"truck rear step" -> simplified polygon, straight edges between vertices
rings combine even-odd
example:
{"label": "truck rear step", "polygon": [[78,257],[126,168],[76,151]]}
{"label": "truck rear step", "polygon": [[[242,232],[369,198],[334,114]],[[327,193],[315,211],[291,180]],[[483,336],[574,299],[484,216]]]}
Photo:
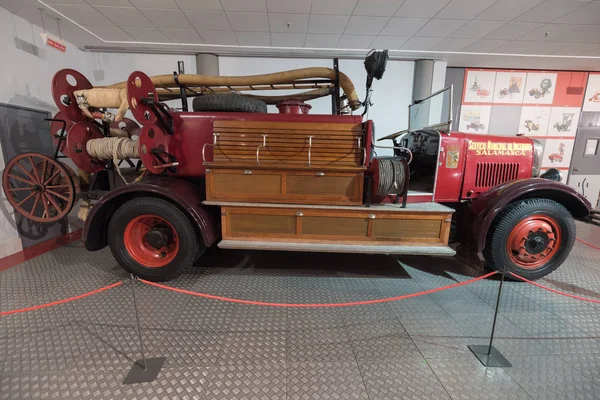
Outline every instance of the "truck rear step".
{"label": "truck rear step", "polygon": [[218,248],[231,249],[258,250],[287,251],[315,252],[350,253],[379,254],[397,254],[418,255],[453,256],[457,253],[450,247],[441,245],[382,245],[360,244],[321,243],[299,242],[269,241],[228,240],[227,240],[223,240],[218,244]]}

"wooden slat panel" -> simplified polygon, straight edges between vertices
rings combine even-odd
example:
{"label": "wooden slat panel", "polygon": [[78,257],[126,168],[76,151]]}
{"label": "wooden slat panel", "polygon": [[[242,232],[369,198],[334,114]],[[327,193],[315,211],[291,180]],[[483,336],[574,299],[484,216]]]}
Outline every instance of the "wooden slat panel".
{"label": "wooden slat panel", "polygon": [[313,123],[295,122],[236,121],[213,121],[214,132],[219,134],[214,152],[213,163],[223,165],[229,162],[239,163],[249,167],[256,164],[256,151],[264,142],[262,135],[267,135],[266,146],[260,150],[260,163],[269,165],[274,164],[296,166],[308,166],[309,136],[313,136],[311,148],[311,164],[317,166],[333,165],[346,166],[362,166],[362,151],[359,147],[359,140],[362,136],[362,124]]}
{"label": "wooden slat panel", "polygon": [[[264,133],[260,132],[252,132],[238,133],[225,131],[227,132],[215,132],[218,133],[219,140],[238,140],[238,141],[250,139],[262,141]],[[302,134],[270,133],[266,134],[268,140],[281,140],[304,141],[310,136],[313,136],[308,132],[304,130]],[[356,141],[357,138],[362,137],[362,134],[358,132],[352,135],[346,135],[333,132],[330,135],[322,137],[313,137],[313,140],[324,141],[348,141],[352,140]]]}
{"label": "wooden slat panel", "polygon": [[228,194],[234,193],[239,194],[281,195],[282,178],[281,174],[259,174],[245,175],[242,173],[231,174],[227,173],[220,173],[216,171],[211,171],[209,179],[211,180],[211,186],[208,190],[212,189],[215,195]]}
{"label": "wooden slat panel", "polygon": [[297,152],[301,151],[307,153],[310,147],[312,152],[315,152],[337,154],[341,152],[359,152],[362,150],[357,146],[356,142],[342,142],[330,144],[327,144],[320,141],[313,141],[312,146],[309,146],[308,141],[300,142],[284,141],[277,142],[269,141],[266,146],[263,146],[262,141],[250,142],[222,141],[215,147],[218,149],[223,149],[223,151],[239,149],[250,151],[254,151],[260,146],[265,150],[273,149],[273,151],[284,151]]}
{"label": "wooden slat panel", "polygon": [[[302,164],[308,165],[308,154],[281,154],[265,152],[260,152],[259,158],[261,164],[268,160],[273,162],[292,163],[296,162]],[[312,155],[311,153],[311,164],[328,163],[336,163],[345,162],[351,165],[354,165],[360,162],[360,156],[356,154],[324,155],[320,154]],[[245,162],[250,165],[255,164],[257,160],[256,152],[252,153],[224,153],[220,151],[215,151],[213,158],[214,161],[226,161]]]}
{"label": "wooden slat panel", "polygon": [[442,220],[440,219],[381,219],[377,218],[373,222],[372,234],[374,239],[402,239],[439,238]]}
{"label": "wooden slat panel", "polygon": [[339,196],[343,195],[349,198],[354,198],[357,175],[339,176],[327,176],[305,175],[296,175],[288,174],[286,181],[287,186],[286,189],[288,195],[311,195],[334,196]]}
{"label": "wooden slat panel", "polygon": [[238,233],[252,233],[275,234],[295,234],[296,230],[296,217],[288,215],[277,215],[245,214],[241,214],[237,213],[229,213],[230,233],[229,231],[230,236],[234,236]]}
{"label": "wooden slat panel", "polygon": [[354,138],[362,136],[362,132],[350,131],[326,131],[304,130],[244,130],[240,129],[230,130],[218,130],[216,129],[212,131],[220,136],[232,136],[261,137],[266,134],[269,137],[285,137],[297,139],[310,136],[316,137],[320,139],[328,139],[330,138],[340,140]]}
{"label": "wooden slat panel", "polygon": [[[325,149],[331,152],[336,152],[340,150],[356,149],[358,148],[356,140],[339,140],[313,139],[313,149]],[[264,142],[261,138],[226,138],[219,137],[217,147],[246,147],[255,149]],[[267,141],[267,147],[284,147],[292,149],[308,149],[308,138],[297,139],[277,138],[270,137]]]}
{"label": "wooden slat panel", "polygon": [[301,122],[278,122],[256,121],[244,121],[222,120],[212,122],[215,130],[239,129],[252,130],[266,129],[277,130],[288,130],[292,131],[299,130],[341,131],[362,131],[362,124],[323,123]]}
{"label": "wooden slat panel", "polygon": [[[279,164],[276,169],[282,171],[298,171],[315,172],[320,171],[343,172],[354,172],[356,173],[364,171],[368,168],[364,166],[353,166],[331,165],[316,166],[298,165],[293,165]],[[269,165],[248,165],[247,163],[233,162],[207,162],[203,164],[208,168],[213,168],[221,171],[245,169],[247,168],[258,171],[273,171],[273,167]]]}
{"label": "wooden slat panel", "polygon": [[302,234],[309,235],[330,235],[334,237],[337,236],[353,236],[366,238],[367,232],[367,219],[363,218],[335,217],[317,216],[306,216],[302,218]]}
{"label": "wooden slat panel", "polygon": [[[271,147],[269,146],[265,148],[263,146],[260,150],[260,156],[264,155],[291,156],[299,155],[308,157],[308,148],[300,149],[293,149],[281,147]],[[311,156],[330,157],[337,157],[347,155],[353,155],[357,156],[361,154],[360,150],[355,148],[353,149],[346,149],[333,152],[326,148],[314,147],[311,150]],[[214,151],[219,153],[226,154],[253,155],[255,156],[257,148],[255,147],[226,147],[218,146]]]}

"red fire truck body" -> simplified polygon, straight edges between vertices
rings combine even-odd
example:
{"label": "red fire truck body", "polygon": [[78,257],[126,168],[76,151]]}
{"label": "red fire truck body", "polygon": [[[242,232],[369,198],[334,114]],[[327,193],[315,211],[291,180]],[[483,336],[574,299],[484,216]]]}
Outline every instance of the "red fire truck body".
{"label": "red fire truck body", "polygon": [[[200,259],[205,248],[218,244],[221,248],[397,254],[455,255],[448,243],[453,229],[453,239],[483,254],[490,268],[509,270],[532,280],[552,272],[567,258],[575,239],[574,218],[589,219],[591,206],[585,198],[553,177],[557,171],[540,175],[541,145],[527,137],[471,134],[452,131],[450,118],[446,125],[418,126],[383,139],[392,139],[394,146],[381,146],[376,143],[373,121],[350,115],[306,115],[307,106],[300,107],[298,113],[241,112],[221,110],[187,112],[170,109],[161,102],[152,80],[140,72],[134,72],[127,81],[126,100],[136,120],[125,139],[113,139],[111,125],[86,117],[74,90],[92,88],[85,78],[74,70],[59,71],[52,86],[60,112],[53,123],[64,124],[59,133],[53,132],[56,149],[54,160],[31,152],[9,161],[2,180],[6,195],[16,210],[31,219],[47,222],[66,215],[77,197],[93,204],[85,220],[83,240],[91,252],[109,245],[117,261],[129,271],[150,280],[169,280]],[[139,178],[124,185],[102,185],[103,174],[115,170],[115,163],[118,151],[102,159],[90,145],[91,140],[131,144],[146,170]],[[88,191],[79,190],[66,166],[56,160],[59,150],[71,159],[80,170],[94,174]],[[68,86],[62,76],[75,75],[79,84]],[[394,156],[377,156],[382,148],[392,149]],[[106,110],[99,109],[92,116],[106,118]],[[231,94],[229,99],[238,102],[241,96]]]}

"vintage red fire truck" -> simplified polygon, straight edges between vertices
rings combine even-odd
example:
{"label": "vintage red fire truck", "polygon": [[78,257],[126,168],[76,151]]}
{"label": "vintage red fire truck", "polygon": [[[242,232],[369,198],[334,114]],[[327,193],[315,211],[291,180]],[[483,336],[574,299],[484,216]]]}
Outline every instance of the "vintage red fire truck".
{"label": "vintage red fire truck", "polygon": [[[80,198],[83,205],[85,247],[92,252],[108,246],[121,267],[143,278],[156,281],[170,279],[198,262],[207,247],[262,250],[453,256],[456,251],[448,245],[450,238],[483,255],[490,269],[505,269],[532,280],[542,277],[559,267],[571,251],[576,236],[574,219],[589,219],[592,205],[573,189],[557,181],[558,171],[552,170],[540,176],[541,144],[527,137],[468,134],[452,130],[451,87],[412,104],[409,108],[409,129],[383,137],[390,145],[375,140],[375,122],[350,112],[370,105],[369,98],[359,101],[351,81],[337,68],[337,61],[334,68],[314,68],[248,77],[216,77],[180,74],[151,77],[136,71],[125,82],[104,88],[94,88],[84,76],[73,70],[60,70],[53,79],[52,90],[59,112],[52,121],[51,129],[56,150],[53,158],[35,153],[22,154],[7,162],[2,181],[6,196],[17,212],[42,224],[63,218]],[[368,94],[373,80],[382,78],[388,54],[374,51],[365,60]],[[305,102],[323,96],[332,97],[332,115],[310,114]],[[250,93],[273,89],[306,90],[293,95],[277,96]],[[182,99],[181,111],[165,105],[165,100]],[[61,153],[73,162],[78,173],[60,161]],[[267,113],[267,104],[278,105],[279,113]],[[123,116],[128,107],[139,124]],[[188,97],[194,97],[193,111],[188,111]]]}

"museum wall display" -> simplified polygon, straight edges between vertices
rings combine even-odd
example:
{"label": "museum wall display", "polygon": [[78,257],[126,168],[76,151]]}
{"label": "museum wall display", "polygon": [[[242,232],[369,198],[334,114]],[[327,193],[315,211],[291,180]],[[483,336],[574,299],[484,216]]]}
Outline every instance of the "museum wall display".
{"label": "museum wall display", "polygon": [[[509,136],[522,135],[538,140],[543,146],[542,173],[551,167],[561,171],[563,183],[567,183],[582,193],[595,205],[598,201],[598,195],[600,188],[600,171],[591,170],[587,165],[589,160],[584,160],[585,168],[579,165],[578,160],[583,157],[598,157],[597,143],[592,140],[597,135],[593,132],[584,133],[581,129],[594,130],[600,126],[596,115],[600,115],[600,74],[580,71],[561,71],[482,69],[465,68],[464,73],[462,101],[458,126],[460,131],[472,133],[505,135]],[[587,136],[593,136],[591,142]]]}

